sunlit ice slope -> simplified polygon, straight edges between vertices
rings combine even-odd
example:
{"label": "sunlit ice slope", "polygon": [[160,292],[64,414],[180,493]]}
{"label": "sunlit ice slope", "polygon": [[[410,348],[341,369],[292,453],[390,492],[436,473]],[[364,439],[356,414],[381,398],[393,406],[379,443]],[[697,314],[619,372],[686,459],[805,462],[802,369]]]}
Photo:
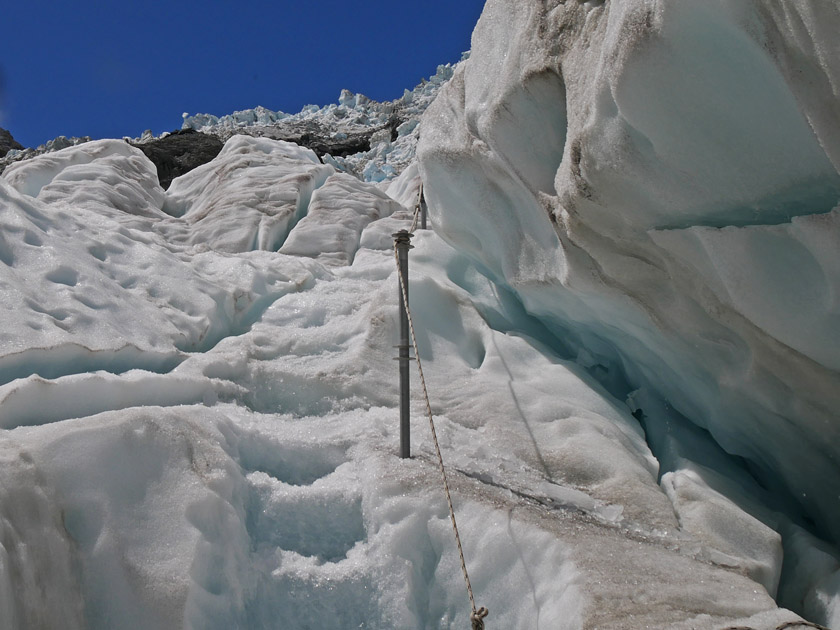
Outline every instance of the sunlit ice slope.
{"label": "sunlit ice slope", "polygon": [[[476,601],[490,609],[487,628],[687,628],[777,630],[803,620],[840,628],[840,563],[837,548],[837,145],[837,9],[826,4],[649,2],[519,3],[489,1],[475,33],[472,53],[418,126],[416,118],[452,69],[402,98],[411,116],[390,136],[374,130],[369,151],[338,160],[283,141],[231,133],[218,157],[160,188],[153,163],[126,141],[96,141],[15,163],[0,178],[0,459],[0,628],[467,628],[470,609],[416,379],[413,375],[412,460],[398,459],[397,290],[392,233],[410,226],[422,176],[435,228],[414,236],[409,287],[420,349]],[[340,105],[305,111],[306,122],[329,130],[338,114],[364,118],[364,100],[343,94]],[[411,162],[418,137],[423,160]]]}
{"label": "sunlit ice slope", "polygon": [[[806,608],[838,591],[837,557],[803,548],[803,529],[836,544],[840,537],[840,268],[840,9],[836,3],[757,0],[742,3],[671,1],[521,3],[489,0],[473,35],[471,55],[425,114],[418,154],[434,221],[440,235],[507,285],[564,344],[567,356],[574,357],[635,412],[662,467],[661,478],[684,528],[715,538],[707,523],[695,522],[693,496],[726,486],[722,451],[757,483],[728,492],[757,518],[782,533],[786,554],[781,600]],[[710,436],[722,450],[715,455],[685,445],[698,435]],[[821,585],[822,596],[784,587],[791,576]]]}
{"label": "sunlit ice slope", "polygon": [[[0,377],[0,628],[467,628],[470,610],[419,393],[413,391],[413,459],[399,460],[396,363],[397,289],[392,234],[411,225],[411,212],[380,189],[321,163],[311,151],[276,140],[234,136],[214,160],[160,188],[153,166],[139,150],[122,141],[96,141],[15,164],[0,179],[0,283],[4,324]],[[410,286],[413,314],[477,603],[490,607],[489,628],[721,628],[745,623],[763,630],[800,618],[773,601],[781,570],[781,539],[774,529],[698,481],[688,497],[689,476],[660,487],[658,463],[635,416],[578,362],[565,360],[553,332],[525,311],[513,291],[430,230],[415,235]],[[387,189],[410,204],[421,183],[413,165]],[[683,523],[688,512],[708,528],[691,531]],[[803,593],[823,593],[803,577]],[[674,500],[690,508],[675,517]]]}

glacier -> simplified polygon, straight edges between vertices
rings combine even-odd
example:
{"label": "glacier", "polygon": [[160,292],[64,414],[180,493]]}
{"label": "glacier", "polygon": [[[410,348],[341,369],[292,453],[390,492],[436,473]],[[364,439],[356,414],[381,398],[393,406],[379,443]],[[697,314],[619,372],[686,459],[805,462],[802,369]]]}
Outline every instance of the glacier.
{"label": "glacier", "polygon": [[[839,10],[834,4],[751,2],[736,6],[723,2],[548,3],[539,6],[489,1],[474,32],[471,56],[427,112],[418,155],[435,223],[446,240],[488,268],[493,277],[513,288],[527,309],[563,339],[570,354],[602,373],[602,382],[636,411],[663,467],[662,480],[687,530],[697,516],[692,497],[728,484],[715,476],[720,466],[680,445],[687,422],[701,428],[754,478],[753,487],[740,487],[741,504],[795,547],[800,526],[836,543],[840,534],[840,459],[838,433],[840,310],[837,303],[840,181],[838,173],[838,42]],[[770,494],[773,507],[750,507],[756,497]]]}
{"label": "glacier", "polygon": [[[490,609],[486,628],[753,629],[840,627],[840,468],[838,464],[840,174],[840,8],[819,3],[652,0],[523,3],[489,0],[473,34],[471,53],[389,104],[342,91],[338,103],[290,114],[259,108],[226,116],[184,115],[184,127],[225,141],[218,156],[161,186],[160,175],[141,147],[155,138],[67,142],[11,155],[0,178],[0,461],[0,628],[467,628],[470,610],[419,390],[412,391],[412,459],[398,458],[397,290],[392,234],[410,227],[422,185],[433,229],[414,232],[410,277],[411,309],[476,601]],[[360,137],[364,150],[343,154]]]}

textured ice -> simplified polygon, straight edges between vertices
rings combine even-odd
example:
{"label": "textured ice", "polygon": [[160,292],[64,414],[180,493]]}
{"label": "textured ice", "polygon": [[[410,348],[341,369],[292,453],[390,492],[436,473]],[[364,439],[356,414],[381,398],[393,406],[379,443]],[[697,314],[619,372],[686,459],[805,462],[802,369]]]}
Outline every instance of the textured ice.
{"label": "textured ice", "polygon": [[55,201],[79,207],[91,207],[116,210],[120,214],[141,214],[155,218],[160,218],[160,207],[163,201],[163,191],[158,187],[147,187],[150,162],[141,158],[140,152],[121,140],[103,140],[82,145],[76,148],[46,155],[13,165],[5,172],[5,179],[19,192],[47,203]]}
{"label": "textured ice", "polygon": [[389,216],[402,207],[375,187],[361,188],[357,179],[347,174],[337,173],[329,177],[322,187],[315,191],[306,216],[299,223],[279,251],[286,254],[311,257],[328,266],[351,264],[358,248],[363,230],[370,222]]}
{"label": "textured ice", "polygon": [[[283,242],[293,226],[305,213],[313,192],[335,171],[332,167],[321,164],[313,152],[291,143],[246,136],[233,136],[216,159],[174,180],[167,194],[163,210],[181,220],[173,227],[183,234],[173,237],[190,244],[205,246],[217,251],[238,252],[257,250],[276,250]],[[235,218],[231,223],[231,212]]]}
{"label": "textured ice", "polygon": [[[803,1],[794,9],[775,2],[562,3],[551,8],[491,0],[474,31],[472,53],[421,120],[420,164],[435,230],[517,292],[528,312],[540,318],[614,395],[622,397],[641,387],[649,392],[649,403],[631,405],[650,436],[667,434],[674,418],[693,422],[760,480],[785,516],[836,543],[840,534],[840,475],[838,443],[840,290],[837,261],[840,190],[837,37],[840,15],[837,5]],[[744,568],[772,591],[780,565],[777,536],[788,526],[764,515],[755,527],[727,513],[729,507],[690,456],[671,458],[652,444],[665,466],[663,480],[683,525],[726,555],[743,554]],[[837,623],[828,607],[816,618]],[[796,545],[785,544],[795,563]]]}
{"label": "textured ice", "polygon": [[[468,628],[469,605],[414,375],[411,460],[397,458],[396,277],[391,234],[410,225],[423,178],[435,228],[412,239],[410,293],[419,344],[477,604],[489,606],[488,628],[776,629],[803,616],[834,628],[840,623],[840,557],[836,545],[836,500],[837,246],[836,6],[774,3],[567,3],[549,7],[491,0],[474,35],[472,59],[455,71],[449,66],[396,103],[409,112],[395,139],[382,129],[363,155],[324,158],[290,143],[234,133],[291,119],[341,129],[341,119],[371,129],[387,119],[389,107],[344,91],[337,104],[288,116],[260,108],[228,117],[185,119],[231,135],[216,159],[160,188],[153,165],[125,141],[96,141],[20,162],[0,176],[0,463],[0,628],[266,628]],[[422,163],[413,162],[414,145],[423,133]],[[441,96],[421,123],[416,120],[438,91]]]}
{"label": "textured ice", "polygon": [[[147,158],[125,143],[96,142],[34,159],[0,177],[5,335],[0,365],[0,455],[6,463],[0,476],[0,619],[9,629],[60,623],[65,628],[259,628],[283,619],[289,627],[451,628],[468,626],[469,607],[420,400],[414,391],[413,460],[398,459],[397,392],[394,369],[397,287],[391,234],[410,225],[420,183],[415,165],[389,184],[388,192],[320,164],[312,153],[279,141],[236,136],[215,160],[175,180],[164,193]],[[563,349],[543,323],[529,316],[508,287],[494,283],[467,258],[430,231],[415,235],[411,275],[413,312],[474,590],[498,628],[608,626],[717,628],[744,618],[762,628],[797,618],[777,606],[757,580],[773,587],[773,531],[742,508],[701,491],[683,513],[700,514],[726,504],[725,518],[755,544],[735,554],[730,535],[709,540],[707,529],[680,525],[639,422],[580,365],[563,359]],[[794,570],[797,584],[819,614],[831,600],[832,566],[826,559],[817,580]],[[259,218],[274,215],[287,208],[286,228],[263,240]],[[799,558],[834,556],[803,533]],[[52,594],[44,607],[40,588]]]}

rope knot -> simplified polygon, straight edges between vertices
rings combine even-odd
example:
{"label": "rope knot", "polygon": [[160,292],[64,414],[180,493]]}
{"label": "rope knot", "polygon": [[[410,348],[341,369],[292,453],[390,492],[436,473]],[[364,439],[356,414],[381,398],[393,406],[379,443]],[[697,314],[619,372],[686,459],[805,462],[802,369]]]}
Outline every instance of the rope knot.
{"label": "rope knot", "polygon": [[471,615],[472,630],[484,630],[484,618],[488,616],[489,612],[487,608],[482,606],[478,610],[474,610]]}

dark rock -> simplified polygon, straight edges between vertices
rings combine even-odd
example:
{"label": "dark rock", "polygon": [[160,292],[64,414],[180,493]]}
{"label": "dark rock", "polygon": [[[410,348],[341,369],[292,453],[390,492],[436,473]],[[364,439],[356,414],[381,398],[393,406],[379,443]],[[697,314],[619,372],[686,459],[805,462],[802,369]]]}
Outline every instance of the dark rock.
{"label": "dark rock", "polygon": [[336,157],[345,157],[371,150],[371,136],[383,130],[388,130],[392,141],[397,138],[397,127],[406,119],[395,111],[390,114],[388,123],[375,127],[360,125],[355,128],[351,125],[326,125],[316,120],[291,121],[281,120],[272,125],[253,125],[232,129],[219,128],[206,133],[187,128],[176,131],[163,138],[130,144],[142,150],[156,166],[161,187],[167,189],[173,179],[215,158],[221,150],[224,142],[234,135],[241,134],[287,141],[309,148],[321,159],[326,154]]}
{"label": "dark rock", "polygon": [[12,149],[22,150],[25,148],[14,140],[10,132],[0,127],[0,157],[4,157],[8,151]]}
{"label": "dark rock", "polygon": [[130,144],[140,149],[155,164],[160,184],[164,189],[168,189],[173,179],[190,171],[195,168],[212,160],[218,155],[223,146],[222,141],[217,137],[190,129],[184,129],[173,132],[165,137],[147,142]]}
{"label": "dark rock", "polygon": [[373,132],[368,130],[360,133],[347,133],[340,139],[331,136],[329,129],[322,129],[309,121],[305,123],[295,125],[259,126],[245,127],[235,132],[258,137],[263,137],[291,142],[310,149],[320,158],[328,153],[335,157],[344,157],[360,152],[370,150],[370,139]]}
{"label": "dark rock", "polygon": [[306,146],[311,149],[320,157],[327,154],[344,157],[357,153],[370,150],[371,146],[371,133],[364,133],[366,134],[352,135],[348,134],[346,138],[340,140],[327,137],[316,137],[302,138],[299,140],[292,140],[303,146]]}
{"label": "dark rock", "polygon": [[292,142],[310,149],[321,159],[326,153],[336,157],[346,157],[361,152],[365,152],[371,150],[371,139],[374,134],[385,129],[389,130],[391,141],[397,140],[397,127],[406,119],[393,112],[387,124],[372,128],[364,126],[356,132],[348,127],[339,128],[343,132],[338,138],[334,132],[339,130],[310,120],[290,123],[282,120],[271,126],[251,126],[238,129],[234,132],[259,137],[265,137]]}
{"label": "dark rock", "polygon": [[390,116],[388,124],[391,134],[391,138],[390,138],[392,142],[396,141],[398,137],[398,128],[405,120],[399,116],[395,113]]}

